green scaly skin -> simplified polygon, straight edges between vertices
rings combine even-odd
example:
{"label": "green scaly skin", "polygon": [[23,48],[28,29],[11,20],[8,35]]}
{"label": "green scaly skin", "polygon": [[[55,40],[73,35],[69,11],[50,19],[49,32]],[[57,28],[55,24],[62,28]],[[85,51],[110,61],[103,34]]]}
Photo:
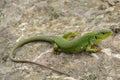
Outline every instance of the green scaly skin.
{"label": "green scaly skin", "polygon": [[66,74],[64,75],[71,76],[67,74],[54,69],[35,62],[24,60],[18,60],[14,58],[16,53],[16,50],[26,44],[32,42],[38,41],[42,41],[52,43],[54,44],[54,51],[55,55],[57,52],[55,51],[61,51],[67,53],[74,53],[79,52],[83,50],[87,51],[88,52],[95,52],[99,51],[99,48],[92,48],[92,46],[96,44],[110,36],[112,33],[111,31],[107,30],[101,30],[97,32],[92,32],[84,34],[84,35],[71,40],[67,40],[71,37],[76,35],[75,33],[71,33],[71,32],[66,34],[63,36],[39,36],[31,37],[27,39],[19,41],[17,44],[17,45],[14,46],[9,56],[12,61],[14,62],[21,63],[30,63],[38,65],[43,67],[54,71],[61,74]]}

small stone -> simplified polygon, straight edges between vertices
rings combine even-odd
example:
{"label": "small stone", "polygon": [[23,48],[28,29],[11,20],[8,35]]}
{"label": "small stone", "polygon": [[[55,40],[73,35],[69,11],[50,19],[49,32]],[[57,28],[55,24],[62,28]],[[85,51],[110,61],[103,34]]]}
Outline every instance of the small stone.
{"label": "small stone", "polygon": [[77,80],[75,78],[71,77],[65,77],[64,80]]}
{"label": "small stone", "polygon": [[110,12],[114,11],[114,7],[109,7],[111,8],[107,8],[106,11],[106,12]]}

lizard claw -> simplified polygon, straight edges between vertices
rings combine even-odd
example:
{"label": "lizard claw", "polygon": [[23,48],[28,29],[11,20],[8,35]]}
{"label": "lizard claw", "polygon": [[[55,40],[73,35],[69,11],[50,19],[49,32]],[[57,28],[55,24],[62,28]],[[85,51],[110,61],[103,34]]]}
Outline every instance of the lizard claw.
{"label": "lizard claw", "polygon": [[60,49],[56,49],[58,50],[54,50],[53,52],[55,55],[59,55],[61,51]]}

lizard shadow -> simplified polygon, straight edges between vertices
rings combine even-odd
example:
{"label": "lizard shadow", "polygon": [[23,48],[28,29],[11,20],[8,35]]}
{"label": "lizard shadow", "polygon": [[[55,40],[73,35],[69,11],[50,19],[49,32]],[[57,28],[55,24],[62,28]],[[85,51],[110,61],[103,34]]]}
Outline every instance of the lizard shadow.
{"label": "lizard shadow", "polygon": [[81,56],[90,56],[90,58],[92,53],[88,52],[84,50],[82,51],[73,53],[69,53],[63,52],[62,51],[55,55],[61,55],[59,54],[63,53],[70,56],[70,55]]}

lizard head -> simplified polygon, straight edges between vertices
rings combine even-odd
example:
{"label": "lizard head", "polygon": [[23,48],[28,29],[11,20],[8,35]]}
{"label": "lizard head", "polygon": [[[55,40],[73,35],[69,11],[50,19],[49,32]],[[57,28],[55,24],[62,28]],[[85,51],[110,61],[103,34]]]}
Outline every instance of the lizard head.
{"label": "lizard head", "polygon": [[107,38],[111,35],[112,35],[112,32],[109,30],[100,30],[100,31],[95,33],[95,38],[97,42],[99,42]]}

